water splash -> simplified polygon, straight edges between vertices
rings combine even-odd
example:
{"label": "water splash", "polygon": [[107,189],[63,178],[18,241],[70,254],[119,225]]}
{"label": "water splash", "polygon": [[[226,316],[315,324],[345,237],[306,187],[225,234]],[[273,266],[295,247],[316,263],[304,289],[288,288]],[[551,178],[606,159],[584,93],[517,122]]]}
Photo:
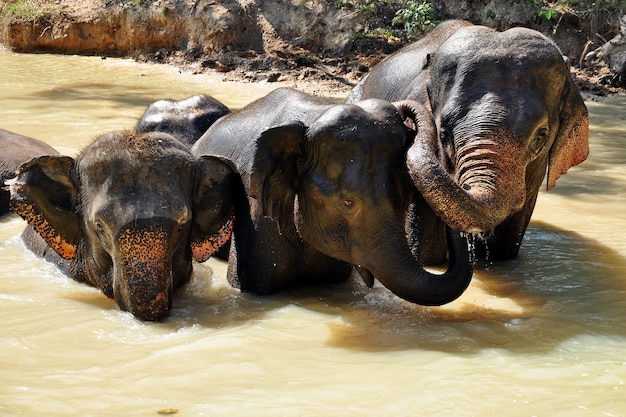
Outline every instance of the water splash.
{"label": "water splash", "polygon": [[466,239],[467,243],[468,252],[469,260],[470,263],[473,267],[476,263],[476,257],[475,248],[476,250],[475,240],[477,235],[472,233],[462,233],[461,235]]}

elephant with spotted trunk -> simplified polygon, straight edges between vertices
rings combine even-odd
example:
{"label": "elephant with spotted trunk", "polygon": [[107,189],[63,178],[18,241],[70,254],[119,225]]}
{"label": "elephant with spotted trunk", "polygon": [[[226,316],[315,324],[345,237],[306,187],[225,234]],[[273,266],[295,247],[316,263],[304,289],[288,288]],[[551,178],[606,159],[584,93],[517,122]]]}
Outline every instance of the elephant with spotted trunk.
{"label": "elephant with spotted trunk", "polygon": [[418,41],[401,49],[380,62],[351,92],[348,103],[375,97],[391,101],[410,99],[420,102],[433,113],[435,123],[423,127],[430,132],[408,152],[410,175],[429,207],[419,206],[419,212],[424,213],[431,209],[436,216],[429,216],[427,228],[440,237],[430,247],[437,252],[430,253],[433,259],[442,259],[445,255],[442,221],[462,232],[484,235],[490,259],[510,259],[516,257],[533,211],[540,186],[547,174],[547,190],[553,189],[560,175],[585,160],[588,154],[588,111],[570,74],[568,66],[555,44],[541,33],[525,28],[515,28],[502,32],[461,21],[446,21]]}
{"label": "elephant with spotted trunk", "polygon": [[163,319],[171,310],[173,293],[190,279],[192,271],[192,258],[201,262],[207,260],[231,235],[236,194],[240,180],[228,162],[216,157],[193,157],[187,146],[168,134],[157,132],[140,134],[127,131],[104,134],[81,152],[76,159],[60,155],[45,155],[34,158],[21,165],[10,185],[12,208],[30,224],[23,235],[26,245],[35,253],[58,265],[63,272],[78,281],[92,285],[117,302],[120,308],[130,312],[140,319],[155,321]]}
{"label": "elephant with spotted trunk", "polygon": [[412,252],[406,237],[405,222],[410,201],[420,198],[411,182],[405,162],[406,152],[413,144],[416,129],[419,138],[423,121],[412,117],[420,103],[392,102],[374,99],[352,104],[336,104],[330,100],[289,89],[278,89],[238,111],[221,118],[196,142],[191,151],[197,155],[216,155],[231,161],[241,176],[248,198],[238,206],[229,262],[228,277],[230,283],[244,291],[266,294],[297,284],[345,281],[354,266],[369,286],[375,278],[395,294],[409,301],[424,305],[439,305],[452,301],[462,294],[471,280],[473,269],[466,241],[455,232],[449,231],[450,263],[447,271],[440,275],[425,271],[419,260]]}

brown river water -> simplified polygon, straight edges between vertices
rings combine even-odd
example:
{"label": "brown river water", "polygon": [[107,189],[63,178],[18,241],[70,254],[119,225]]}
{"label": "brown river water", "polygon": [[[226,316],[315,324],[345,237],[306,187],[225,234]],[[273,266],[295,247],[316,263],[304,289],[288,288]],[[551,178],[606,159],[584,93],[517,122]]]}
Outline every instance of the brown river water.
{"label": "brown river water", "polygon": [[[480,262],[468,291],[454,303],[438,308],[415,306],[398,299],[378,284],[368,290],[358,279],[341,286],[293,290],[266,298],[239,293],[225,282],[225,263],[213,260],[194,266],[194,279],[176,296],[171,316],[162,323],[141,323],[95,289],[74,282],[25,250],[18,237],[25,223],[15,215],[0,220],[0,415],[58,416],[440,416],[626,416],[626,96],[618,96],[587,102],[591,115],[591,158],[562,177],[550,193],[542,191],[518,260],[506,263]],[[196,93],[209,93],[235,110],[276,87],[271,85],[222,83],[199,76],[180,74],[172,68],[115,59],[44,55],[19,55],[0,50],[0,127],[43,140],[72,156],[102,132],[132,127],[149,103],[160,98],[183,98]]]}

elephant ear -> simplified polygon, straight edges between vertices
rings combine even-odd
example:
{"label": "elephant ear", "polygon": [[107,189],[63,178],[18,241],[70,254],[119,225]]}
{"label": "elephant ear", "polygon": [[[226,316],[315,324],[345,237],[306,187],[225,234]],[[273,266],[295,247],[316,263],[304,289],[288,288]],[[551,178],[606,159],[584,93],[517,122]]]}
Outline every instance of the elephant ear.
{"label": "elephant ear", "polygon": [[278,222],[280,228],[283,229],[293,221],[294,202],[297,189],[297,160],[299,153],[300,145],[306,136],[306,127],[302,122],[295,121],[278,126],[270,128],[262,133],[258,139],[251,173],[249,194],[259,201],[262,215],[273,218]]}
{"label": "elephant ear", "polygon": [[83,237],[80,225],[80,218],[77,210],[79,192],[73,180],[73,175],[75,164],[74,159],[66,156],[52,155],[47,155],[34,158],[24,163],[18,168],[16,177],[8,183],[10,187],[12,209],[31,225],[38,234],[42,236],[49,246],[64,259],[69,260],[74,258],[79,244]]}
{"label": "elephant ear", "polygon": [[240,177],[232,162],[222,157],[207,155],[202,155],[199,161],[192,218],[192,226],[190,236],[190,244],[193,258],[200,263],[207,260],[230,239],[234,228],[236,201],[239,195],[244,193]]}
{"label": "elephant ear", "polygon": [[580,94],[572,79],[568,76],[561,99],[560,108],[560,126],[555,140],[550,150],[549,157],[547,188],[549,192],[555,185],[557,180],[561,175],[566,173],[568,169],[581,163],[587,158],[589,152],[588,133],[589,126],[588,111]]}

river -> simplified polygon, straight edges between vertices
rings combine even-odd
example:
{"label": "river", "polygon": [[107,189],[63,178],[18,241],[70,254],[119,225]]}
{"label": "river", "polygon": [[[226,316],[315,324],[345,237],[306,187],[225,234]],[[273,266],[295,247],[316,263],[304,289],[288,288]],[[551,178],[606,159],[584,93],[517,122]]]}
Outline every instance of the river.
{"label": "river", "polygon": [[[378,284],[370,290],[357,280],[339,286],[293,290],[269,297],[256,297],[230,288],[225,280],[225,264],[215,259],[194,266],[194,279],[176,295],[171,315],[162,323],[139,322],[98,291],[67,278],[50,265],[26,251],[18,237],[25,223],[15,215],[0,219],[0,415],[51,416],[373,416],[626,416],[626,96],[617,96],[587,102],[590,112],[591,151],[589,159],[560,178],[552,192],[542,191],[518,259],[507,263],[480,262],[468,291],[455,302],[436,308],[414,306],[395,297]],[[132,127],[149,103],[161,98],[180,98],[207,92],[234,109],[272,90],[276,85],[221,83],[199,75],[183,74],[169,67],[93,57],[14,54],[0,50],[0,127],[46,141],[63,153],[73,156],[101,132]]]}

